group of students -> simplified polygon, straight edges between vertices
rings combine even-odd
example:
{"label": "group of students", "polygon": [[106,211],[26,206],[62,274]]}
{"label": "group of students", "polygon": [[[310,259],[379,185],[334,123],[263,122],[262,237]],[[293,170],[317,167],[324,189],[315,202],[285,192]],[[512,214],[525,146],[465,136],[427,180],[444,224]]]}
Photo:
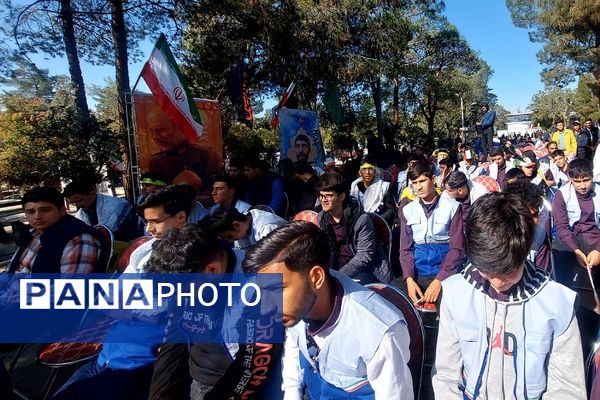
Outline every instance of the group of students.
{"label": "group of students", "polygon": [[[542,398],[583,399],[587,398],[582,343],[580,308],[591,310],[596,306],[587,271],[600,264],[600,205],[591,162],[580,158],[560,167],[556,150],[549,160],[554,185],[547,174],[535,172],[543,163],[524,155],[512,161],[501,148],[491,150],[488,176],[503,190],[492,192],[470,172],[472,163],[464,162],[457,171],[441,157],[433,162],[420,157],[412,157],[393,183],[382,180],[372,160],[360,163],[360,179],[350,183],[334,170],[323,173],[315,183],[318,215],[316,222],[289,222],[273,213],[250,207],[235,195],[235,182],[224,177],[214,180],[212,196],[217,204],[199,221],[189,221],[194,204],[184,186],[153,185],[136,208],[151,239],[133,251],[125,273],[280,273],[283,280],[283,306],[281,323],[286,327],[285,345],[268,347],[264,379],[249,379],[243,358],[253,344],[172,343],[168,337],[186,326],[168,315],[158,319],[119,320],[109,329],[101,354],[81,367],[54,395],[54,399],[142,399],[219,399],[223,398],[294,399],[410,399],[420,392],[423,398],[532,399]],[[411,338],[402,311],[364,285],[377,282],[398,286],[437,328],[437,335],[427,334],[426,367],[420,388],[414,386],[409,363]],[[37,188],[22,197],[34,237],[49,237],[48,228],[60,223],[77,226],[62,238],[94,234],[66,214],[62,197],[48,189]],[[386,197],[394,199],[390,219],[396,234],[391,259],[378,237],[368,212],[382,213]],[[27,268],[17,265],[28,259],[21,254],[13,260],[15,272],[36,272],[36,249],[29,242],[21,247],[31,250]],[[541,182],[556,189],[551,209]],[[128,343],[114,343],[110,337],[129,337]],[[63,245],[52,257],[60,259],[67,250]],[[148,186],[158,183],[156,177],[146,176]]]}

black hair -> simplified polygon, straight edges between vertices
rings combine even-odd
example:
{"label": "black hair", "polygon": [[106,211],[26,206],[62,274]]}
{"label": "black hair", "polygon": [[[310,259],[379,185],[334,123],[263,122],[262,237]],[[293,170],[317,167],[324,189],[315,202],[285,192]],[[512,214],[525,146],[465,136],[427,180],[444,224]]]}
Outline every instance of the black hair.
{"label": "black hair", "polygon": [[408,156],[407,162],[417,161],[426,160],[426,158],[423,154],[411,153]]}
{"label": "black hair", "polygon": [[310,148],[310,140],[307,135],[303,134],[298,134],[295,139],[294,142],[295,143],[299,141],[301,141],[306,142],[309,146]]}
{"label": "black hair", "polygon": [[441,160],[437,163],[440,165],[446,165],[446,166],[451,168],[453,166],[453,162],[448,158],[446,158]]}
{"label": "black hair", "polygon": [[73,195],[78,194],[86,195],[91,192],[96,190],[95,184],[93,180],[75,180],[65,186],[63,193],[64,197],[69,197]]}
{"label": "black hair", "polygon": [[233,222],[242,222],[246,220],[248,216],[241,213],[234,207],[227,208],[220,205],[213,213],[210,217],[209,223],[210,229],[214,235],[219,235],[225,232],[232,231],[234,230]]}
{"label": "black hair", "polygon": [[434,168],[433,164],[426,160],[419,160],[409,167],[407,174],[407,178],[412,181],[423,175],[424,175],[430,179],[432,179],[434,175]]}
{"label": "black hair", "polygon": [[593,119],[588,117],[589,118],[586,118],[584,122],[585,122],[589,121],[593,123]]}
{"label": "black hair", "polygon": [[531,150],[527,150],[523,152],[522,153],[521,158],[525,157],[529,158],[532,162],[537,163],[537,158],[535,152]]}
{"label": "black hair", "polygon": [[504,150],[502,147],[496,146],[495,148],[494,146],[490,152],[490,157],[500,156],[504,157]]}
{"label": "black hair", "polygon": [[234,178],[228,175],[217,175],[213,180],[213,182],[224,182],[230,190],[231,189],[235,189],[237,193],[236,181]]}
{"label": "black hair", "polygon": [[229,159],[229,166],[232,166],[243,170],[243,169],[245,165],[245,160],[240,156],[234,156]]}
{"label": "black hair", "polygon": [[21,200],[21,205],[24,207],[26,203],[33,202],[33,203],[42,202],[46,202],[50,203],[54,205],[60,209],[65,207],[65,203],[63,195],[56,188],[52,187],[36,187],[26,191]]}
{"label": "black hair", "polygon": [[326,233],[314,224],[306,221],[298,221],[283,226],[271,232],[247,252],[243,264],[244,272],[255,272],[271,264],[283,262],[288,270],[299,272],[306,272],[318,264],[328,272],[330,265],[331,255],[328,237]]}
{"label": "black hair", "polygon": [[468,185],[468,180],[466,176],[463,172],[459,171],[453,171],[448,177],[445,181],[445,185],[452,189],[457,189]]}
{"label": "black hair", "polygon": [[220,246],[219,242],[216,237],[202,230],[198,225],[186,224],[184,226],[167,230],[161,239],[154,244],[151,256],[146,267],[146,272],[161,273],[190,273],[202,271],[208,263],[226,255],[226,250]]}
{"label": "black hair", "polygon": [[171,185],[152,193],[146,198],[142,204],[138,206],[138,210],[143,213],[144,209],[162,206],[166,214],[173,216],[182,211],[186,213],[187,217],[190,213],[191,209],[196,197],[196,192],[194,188],[188,185],[181,184],[183,185]]}
{"label": "black hair", "polygon": [[519,168],[513,168],[505,172],[505,181],[515,179],[525,179],[526,177],[525,173]]}
{"label": "black hair", "polygon": [[568,172],[569,177],[573,179],[577,179],[584,178],[593,177],[593,168],[592,164],[589,160],[585,159],[578,158],[573,160],[569,163]]}
{"label": "black hair", "polygon": [[329,171],[321,175],[316,186],[317,192],[327,192],[331,191],[339,194],[347,192],[346,182],[342,176],[342,175],[335,171]]}
{"label": "black hair", "polygon": [[[519,269],[524,263],[530,252],[534,237],[535,225],[529,208],[516,193],[493,192],[480,197],[471,207],[468,217],[466,227],[467,257],[481,272],[498,276],[508,275]],[[494,240],[494,238],[502,238],[502,240]]]}
{"label": "black hair", "polygon": [[260,168],[261,170],[265,170],[266,168],[266,163],[262,160],[256,156],[252,157],[246,158],[245,167],[254,168]]}
{"label": "black hair", "polygon": [[546,148],[547,148],[552,144],[557,145],[558,147],[558,143],[555,141],[548,141],[550,142],[546,143]]}
{"label": "black hair", "polygon": [[564,151],[559,149],[556,150],[549,155],[553,158],[557,156],[561,156],[564,157],[566,156]]}
{"label": "black hair", "polygon": [[316,174],[313,168],[309,163],[302,161],[298,161],[293,164],[292,170],[293,168],[293,173],[296,174],[300,175],[307,174],[315,175]]}
{"label": "black hair", "polygon": [[539,210],[543,204],[543,200],[544,192],[542,188],[538,185],[534,184],[527,180],[521,179],[517,179],[517,180],[507,185],[505,189],[504,188],[504,193],[518,195],[525,203],[529,209]]}

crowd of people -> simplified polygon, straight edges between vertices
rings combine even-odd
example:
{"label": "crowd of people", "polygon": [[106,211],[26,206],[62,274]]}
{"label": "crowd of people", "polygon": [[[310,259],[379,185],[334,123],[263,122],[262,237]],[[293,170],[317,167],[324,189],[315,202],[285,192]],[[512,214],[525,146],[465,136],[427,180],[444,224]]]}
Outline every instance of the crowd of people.
{"label": "crowd of people", "polygon": [[[406,148],[387,156],[371,142],[366,158],[359,154],[342,165],[327,161],[322,171],[305,162],[281,163],[278,174],[259,158],[227,154],[222,176],[211,177],[212,201],[201,198],[203,182],[183,179],[173,183],[156,171],[141,176],[141,194],[135,207],[125,200],[96,193],[93,180],[73,181],[62,192],[50,187],[31,188],[21,200],[32,234],[23,240],[8,269],[14,273],[106,272],[110,267],[103,238],[91,227],[100,224],[111,230],[118,241],[127,242],[144,235],[151,237],[133,251],[124,273],[280,273],[284,282],[282,322],[286,329],[285,344],[270,348],[267,376],[242,397],[236,388],[247,344],[172,343],[165,339],[174,331],[186,328],[166,317],[157,321],[119,321],[112,325],[99,355],[82,366],[54,394],[52,399],[220,399],[227,398],[290,399],[478,399],[579,399],[600,398],[600,384],[594,386],[584,367],[584,358],[592,353],[599,325],[597,296],[594,289],[600,257],[600,161],[592,125],[573,122],[574,133],[558,120],[554,134],[504,138],[495,142],[488,126],[484,127],[484,148],[458,140],[436,149]],[[366,286],[375,283],[395,286],[420,314],[425,328],[423,370],[411,366],[411,335],[406,316],[396,306]],[[315,219],[294,221],[294,215],[311,210]],[[110,336],[119,334],[132,339],[126,343],[112,343]],[[67,213],[65,198],[79,209],[73,217]]]}

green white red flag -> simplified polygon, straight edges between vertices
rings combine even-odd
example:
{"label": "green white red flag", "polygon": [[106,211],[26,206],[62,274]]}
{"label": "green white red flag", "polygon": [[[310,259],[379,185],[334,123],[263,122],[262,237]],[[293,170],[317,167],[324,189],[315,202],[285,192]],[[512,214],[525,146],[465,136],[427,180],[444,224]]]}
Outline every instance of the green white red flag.
{"label": "green white red flag", "polygon": [[177,64],[164,35],[161,34],[149,58],[142,69],[141,75],[162,109],[176,126],[181,130],[191,143],[197,143],[202,134],[202,122],[196,105],[191,95],[186,81]]}

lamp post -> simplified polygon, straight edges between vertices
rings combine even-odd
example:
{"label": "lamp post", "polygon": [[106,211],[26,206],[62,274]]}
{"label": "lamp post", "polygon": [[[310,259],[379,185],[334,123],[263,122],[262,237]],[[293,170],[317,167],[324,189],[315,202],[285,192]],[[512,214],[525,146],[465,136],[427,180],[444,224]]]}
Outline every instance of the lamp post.
{"label": "lamp post", "polygon": [[463,97],[462,93],[456,93],[456,96],[459,96],[460,100],[461,118],[461,137],[464,143],[466,141],[465,132],[465,125],[464,110],[464,106]]}

